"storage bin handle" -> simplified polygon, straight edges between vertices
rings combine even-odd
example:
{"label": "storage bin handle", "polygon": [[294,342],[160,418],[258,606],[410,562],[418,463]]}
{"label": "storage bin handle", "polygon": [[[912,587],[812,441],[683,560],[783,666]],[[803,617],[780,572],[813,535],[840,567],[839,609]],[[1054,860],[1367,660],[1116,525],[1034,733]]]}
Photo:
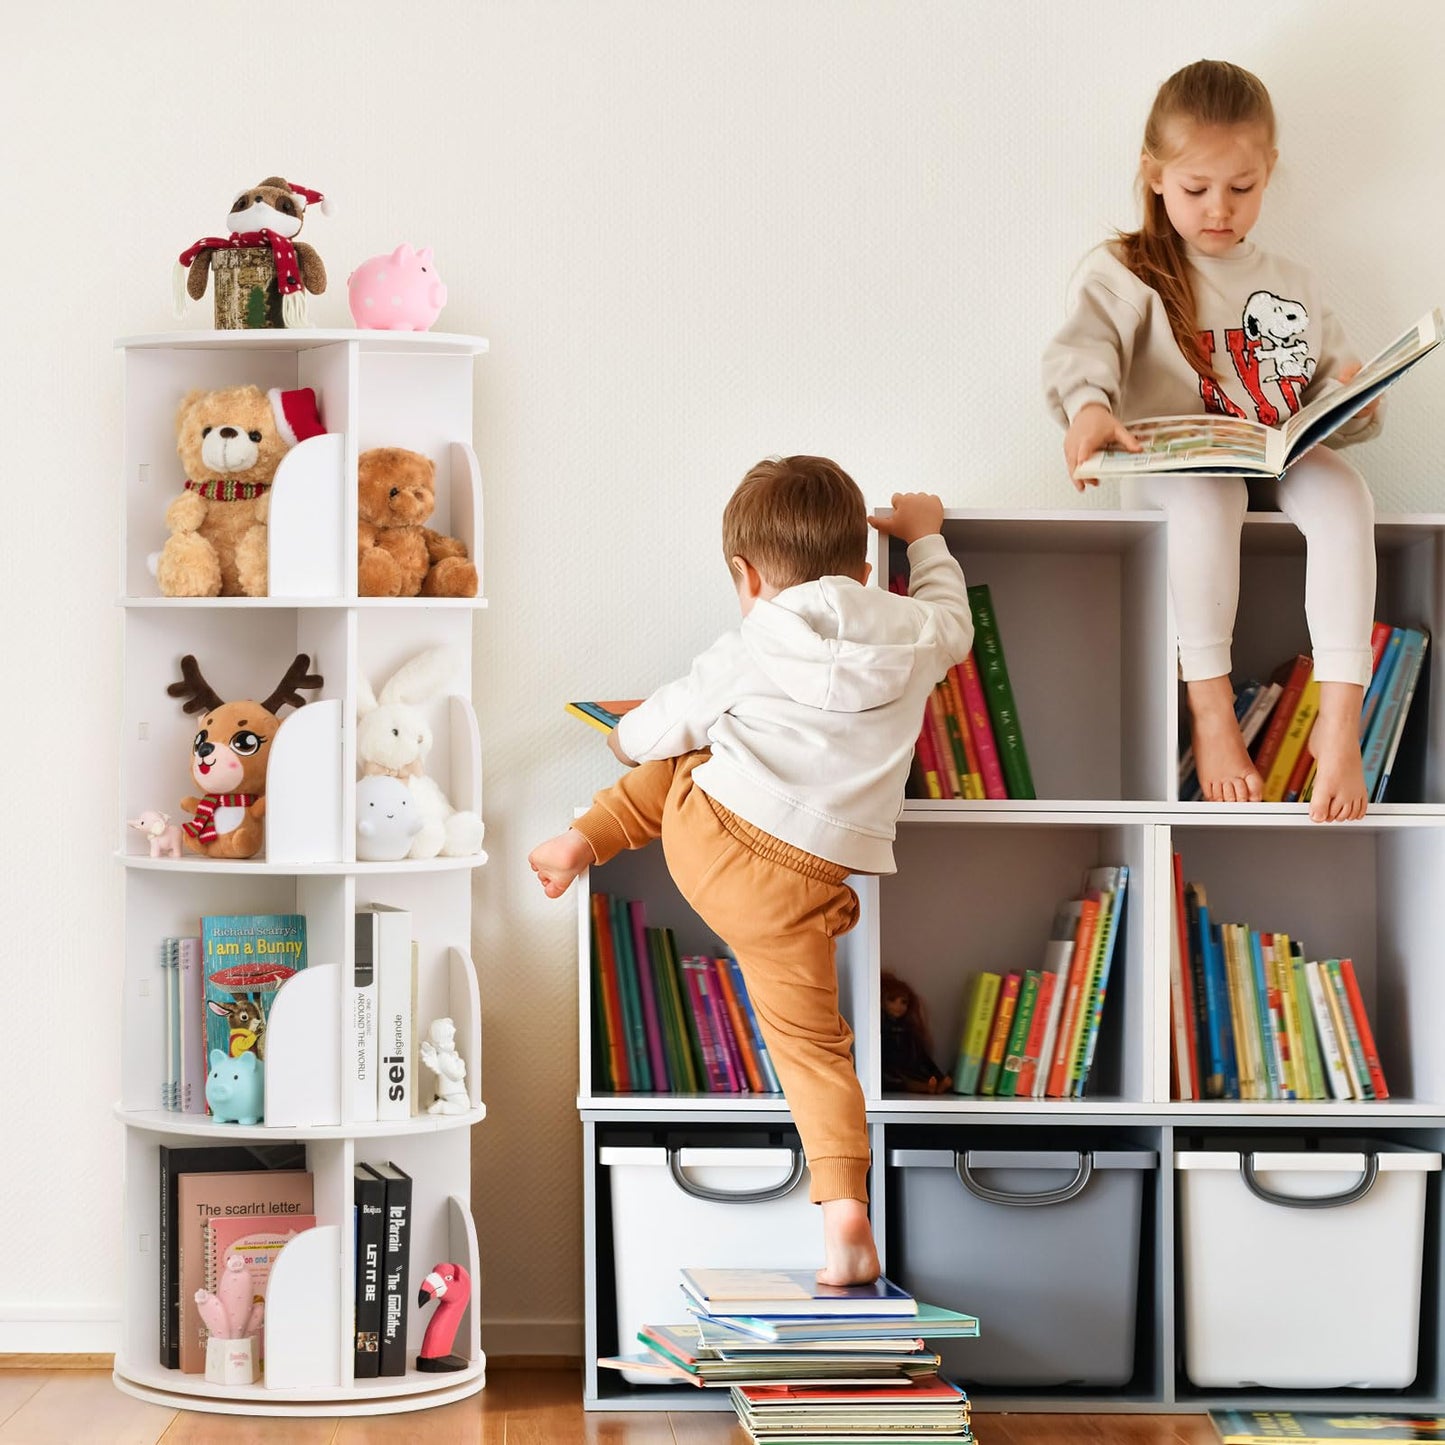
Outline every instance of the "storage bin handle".
{"label": "storage bin handle", "polygon": [[1275,1192],[1260,1182],[1255,1172],[1255,1157],[1252,1153],[1241,1155],[1240,1171],[1245,1185],[1257,1198],[1266,1203],[1294,1209],[1324,1209],[1344,1206],[1355,1202],[1364,1197],[1375,1184],[1379,1170],[1378,1155],[1365,1155],[1364,1171],[1358,1183],[1343,1192],[1324,1196],[1306,1197],[1291,1196]]}
{"label": "storage bin handle", "polygon": [[1075,1198],[1086,1188],[1091,1178],[1094,1166],[1092,1152],[1082,1152],[1076,1156],[1078,1162],[1074,1179],[1058,1188],[1033,1192],[1014,1192],[993,1188],[982,1183],[972,1172],[969,1155],[962,1152],[955,1152],[955,1163],[957,1174],[964,1187],[977,1198],[985,1202],[1014,1207],[1039,1207],[1060,1204]]}
{"label": "storage bin handle", "polygon": [[751,1190],[739,1191],[712,1188],[688,1178],[681,1162],[679,1150],[669,1147],[667,1151],[668,1168],[674,1182],[684,1193],[703,1201],[725,1203],[760,1203],[785,1197],[799,1184],[805,1169],[805,1158],[801,1147],[790,1148],[791,1164],[788,1175],[779,1183]]}

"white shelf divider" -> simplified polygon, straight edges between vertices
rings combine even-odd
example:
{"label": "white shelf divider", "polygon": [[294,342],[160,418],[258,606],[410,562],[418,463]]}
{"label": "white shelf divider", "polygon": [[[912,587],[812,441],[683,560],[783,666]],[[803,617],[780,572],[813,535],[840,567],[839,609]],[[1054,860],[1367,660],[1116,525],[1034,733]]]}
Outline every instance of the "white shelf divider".
{"label": "white shelf divider", "polygon": [[341,1358],[341,1232],[338,1225],[319,1225],[288,1241],[275,1260],[267,1284],[267,1305],[265,1319],[265,1383],[268,1389],[321,1389],[340,1386],[343,1382]]}
{"label": "white shelf divider", "polygon": [[340,1059],[340,965],[311,965],[283,983],[272,1004],[267,1029],[265,1125],[273,1129],[339,1125],[341,1120]]}
{"label": "white shelf divider", "polygon": [[266,833],[266,861],[273,864],[339,861],[344,857],[343,827],[348,808],[342,791],[354,793],[354,784],[343,788],[344,716],[340,699],[324,699],[309,703],[284,718],[273,742],[267,773],[265,829]]}

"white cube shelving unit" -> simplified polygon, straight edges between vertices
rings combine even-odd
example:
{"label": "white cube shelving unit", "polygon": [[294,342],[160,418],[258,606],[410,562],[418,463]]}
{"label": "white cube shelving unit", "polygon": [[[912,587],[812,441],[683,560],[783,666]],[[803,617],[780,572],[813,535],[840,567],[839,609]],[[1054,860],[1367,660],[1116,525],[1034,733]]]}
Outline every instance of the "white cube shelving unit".
{"label": "white cube shelving unit", "polygon": [[[1391,791],[1404,800],[1376,806],[1357,825],[1311,825],[1305,805],[1179,804],[1176,783],[1181,711],[1165,565],[1166,522],[1158,512],[948,512],[944,532],[970,583],[990,585],[1038,795],[1037,801],[907,801],[897,831],[898,874],[852,880],[862,904],[859,926],[839,942],[840,998],[852,1028],[873,1143],[872,1210],[886,1271],[901,1197],[887,1159],[892,1147],[1035,1149],[1151,1148],[1159,1157],[1144,1196],[1135,1374],[1123,1388],[969,1389],[978,1408],[1110,1412],[1252,1408],[1445,1409],[1445,1309],[1439,1175],[1430,1176],[1418,1375],[1405,1391],[1207,1391],[1191,1385],[1184,1367],[1173,1156],[1206,1138],[1319,1140],[1364,1134],[1439,1151],[1445,1136],[1445,982],[1441,942],[1445,928],[1445,717],[1441,667],[1432,664],[1411,711]],[[1178,849],[1220,916],[1287,930],[1315,949],[1353,957],[1393,1095],[1387,1102],[1171,1102],[1169,964],[1172,853]],[[940,1065],[952,1067],[970,976],[1038,967],[1056,904],[1076,891],[1086,867],[1123,862],[1132,869],[1121,950],[1115,960],[1088,1096],[1081,1100],[1006,1100],[885,1093],[881,1086],[879,972],[903,974],[925,1000]],[[611,1204],[600,1149],[612,1144],[780,1143],[791,1121],[778,1097],[607,1094],[597,1088],[591,1052],[590,889],[645,900],[649,923],[675,927],[682,952],[709,952],[721,946],[684,904],[655,847],[592,870],[579,897],[580,1085],[587,1240],[585,1403],[592,1409],[727,1408],[725,1393],[630,1384],[590,1364],[596,1354],[639,1348],[615,1337]],[[1235,674],[1259,676],[1309,645],[1303,610],[1304,540],[1284,518],[1268,512],[1246,519]],[[1377,616],[1445,635],[1445,514],[1380,517]],[[872,562],[878,583],[904,560],[878,537]]]}
{"label": "white cube shelving unit", "polygon": [[[332,1416],[422,1409],[475,1394],[486,1382],[477,1299],[481,1276],[470,1202],[470,1128],[486,1116],[480,1093],[481,1010],[470,950],[472,872],[487,856],[361,863],[355,857],[356,710],[360,677],[376,687],[413,653],[444,643],[462,660],[455,693],[428,710],[436,741],[426,766],[457,808],[482,811],[482,766],[471,679],[473,618],[486,599],[357,598],[357,455],[387,444],[423,452],[437,462],[436,528],[461,537],[482,573],[482,483],[472,443],[473,360],[488,349],[482,338],[428,333],[290,330],[180,332],[121,340],[125,366],[124,520],[120,553],[124,648],[118,860],[125,869],[123,1072],[118,1114],[126,1130],[123,1212],[124,1310],[113,1379],[125,1392],[176,1408],[222,1413]],[[245,1141],[302,1142],[314,1181],[316,1226],[285,1247],[268,1282],[265,1381],[225,1387],[159,1364],[158,1148]],[[269,521],[269,595],[262,598],[161,598],[146,561],[165,542],[164,510],[184,481],[173,429],[180,400],[189,390],[244,384],[315,389],[326,434],[303,442],[285,456],[273,485]],[[161,937],[196,933],[203,914],[292,912],[307,917],[308,967],[278,991],[268,1025],[266,1121],[250,1128],[159,1108],[164,1064],[164,994],[157,959]],[[297,652],[308,653],[325,686],[281,721],[268,767],[264,850],[253,860],[150,859],[145,841],[122,821],[148,807],[181,816],[193,722],[166,692],[187,652],[222,696],[266,696]],[[378,1123],[350,1120],[342,1087],[355,910],[375,900],[411,910],[418,960],[417,1019],[452,1016],[467,1069],[469,1112]],[[354,1290],[353,1165],[390,1159],[414,1179],[410,1252],[414,1282],[435,1260],[463,1261],[473,1277],[473,1295],[455,1345],[466,1369],[361,1380],[353,1378]],[[426,1316],[407,1300],[407,1337],[415,1350]]]}

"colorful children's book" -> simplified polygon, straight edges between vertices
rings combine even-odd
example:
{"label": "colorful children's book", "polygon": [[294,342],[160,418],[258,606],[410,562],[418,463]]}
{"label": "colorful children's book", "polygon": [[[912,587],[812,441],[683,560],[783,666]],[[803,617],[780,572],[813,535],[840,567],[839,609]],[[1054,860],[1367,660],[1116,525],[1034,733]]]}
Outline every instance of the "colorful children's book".
{"label": "colorful children's book", "polygon": [[976,1092],[988,1046],[989,1035],[1002,982],[1000,975],[989,971],[974,976],[970,988],[963,1029],[954,1070],[953,1092],[963,1095],[970,1095]]}
{"label": "colorful children's book", "polygon": [[1002,981],[997,1011],[994,1017],[978,1091],[981,1095],[990,1096],[995,1094],[1002,1068],[1022,983],[1022,975],[1010,972]]}
{"label": "colorful children's book", "polygon": [[637,700],[622,701],[586,701],[570,702],[565,705],[566,712],[602,732],[609,733],[614,730],[622,715],[639,705]]}
{"label": "colorful children's book", "polygon": [[233,1059],[248,1051],[263,1059],[265,1026],[275,995],[289,978],[306,967],[306,920],[302,914],[282,915],[220,915],[201,918],[202,961],[204,980],[207,1067],[215,1049]]}
{"label": "colorful children's book", "polygon": [[917,1316],[917,1303],[910,1293],[883,1277],[870,1284],[839,1286],[818,1283],[814,1270],[727,1269],[682,1269],[681,1284],[688,1297],[710,1316],[782,1318],[803,1316],[894,1317]]}
{"label": "colorful children's book", "polygon": [[1279,1410],[1251,1412],[1229,1410],[1209,1412],[1222,1445],[1273,1445],[1287,1441],[1294,1445],[1335,1445],[1339,1442],[1445,1441],[1445,1415],[1406,1412],[1385,1414],[1341,1414],[1301,1413]]}
{"label": "colorful children's book", "polygon": [[688,1309],[698,1320],[700,1338],[707,1344],[717,1344],[728,1332],[744,1339],[780,1344],[788,1342],[834,1342],[849,1340],[972,1338],[979,1336],[979,1323],[976,1317],[919,1301],[915,1316],[883,1317],[816,1316],[792,1318],[727,1315],[714,1318],[697,1306],[689,1304]]}
{"label": "colorful children's book", "polygon": [[1126,422],[1143,450],[1136,453],[1110,449],[1102,451],[1076,468],[1076,477],[1101,477],[1174,471],[1224,473],[1280,477],[1297,457],[1343,425],[1438,344],[1445,332],[1445,320],[1438,309],[1425,316],[1366,363],[1351,381],[1309,401],[1277,428],[1242,417],[1211,414],[1148,418]]}
{"label": "colorful children's book", "polygon": [[985,584],[975,584],[967,589],[975,630],[975,654],[1009,797],[1015,799],[1034,799],[1036,795],[1012,686],[989,587]]}

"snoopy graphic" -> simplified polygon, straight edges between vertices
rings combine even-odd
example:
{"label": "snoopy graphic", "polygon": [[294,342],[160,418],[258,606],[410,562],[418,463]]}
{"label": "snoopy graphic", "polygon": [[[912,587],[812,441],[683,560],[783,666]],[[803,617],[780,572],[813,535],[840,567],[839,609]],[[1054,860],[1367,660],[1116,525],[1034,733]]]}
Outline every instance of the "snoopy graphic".
{"label": "snoopy graphic", "polygon": [[1309,380],[1316,366],[1316,359],[1310,355],[1305,335],[1309,320],[1307,308],[1299,301],[1286,299],[1261,289],[1250,295],[1245,304],[1242,315],[1243,330],[1248,340],[1258,342],[1259,380],[1278,382],[1282,377]]}

